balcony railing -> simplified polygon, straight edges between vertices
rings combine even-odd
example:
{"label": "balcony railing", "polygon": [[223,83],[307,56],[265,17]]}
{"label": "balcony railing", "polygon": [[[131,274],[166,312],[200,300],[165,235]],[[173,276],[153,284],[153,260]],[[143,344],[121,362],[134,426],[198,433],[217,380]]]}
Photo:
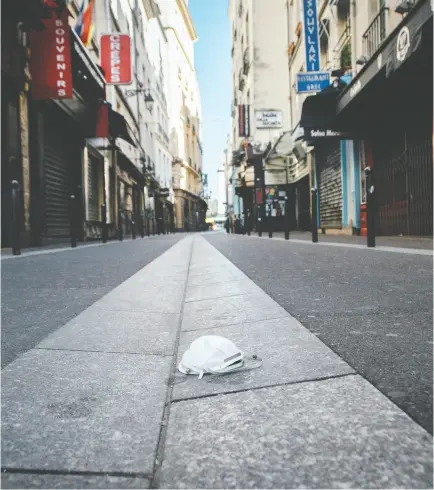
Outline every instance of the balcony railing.
{"label": "balcony railing", "polygon": [[239,82],[238,87],[240,91],[243,91],[245,86],[245,78],[242,72],[243,71],[240,71],[239,76]]}
{"label": "balcony railing", "polygon": [[248,47],[247,47],[244,52],[243,57],[243,72],[247,77],[250,68],[249,49]]}
{"label": "balcony railing", "polygon": [[[345,47],[346,52],[350,48],[351,36],[351,27],[350,20],[349,17],[346,21],[344,29],[338,40],[338,41],[333,50],[335,64],[339,64],[339,68],[347,68],[347,66],[341,66],[344,64],[341,55]],[[348,64],[351,65],[351,62]]]}
{"label": "balcony railing", "polygon": [[376,16],[371,23],[363,35],[363,55],[368,59],[370,59],[380,46],[386,38],[387,34],[387,21],[389,8],[383,7]]}
{"label": "balcony railing", "polygon": [[167,145],[169,145],[169,139],[167,134],[160,123],[158,123],[159,132],[161,136]]}

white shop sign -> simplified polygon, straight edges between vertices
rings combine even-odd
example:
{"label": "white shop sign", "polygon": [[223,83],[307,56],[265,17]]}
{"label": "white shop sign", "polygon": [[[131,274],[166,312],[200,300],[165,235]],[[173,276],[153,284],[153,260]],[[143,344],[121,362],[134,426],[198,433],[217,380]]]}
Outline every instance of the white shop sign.
{"label": "white shop sign", "polygon": [[267,128],[272,129],[277,128],[281,128],[283,125],[282,111],[266,110],[257,110],[255,112],[256,128]]}

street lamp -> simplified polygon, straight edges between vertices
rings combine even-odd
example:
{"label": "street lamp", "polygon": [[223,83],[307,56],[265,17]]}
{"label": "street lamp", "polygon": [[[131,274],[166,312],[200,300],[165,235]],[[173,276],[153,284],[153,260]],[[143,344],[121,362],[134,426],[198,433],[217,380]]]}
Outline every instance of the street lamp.
{"label": "street lamp", "polygon": [[150,113],[152,113],[154,102],[154,100],[151,94],[148,92],[149,93],[145,95],[145,103],[146,107]]}
{"label": "street lamp", "polygon": [[130,97],[134,96],[140,93],[146,92],[144,100],[145,102],[146,107],[151,114],[152,112],[154,101],[154,99],[151,94],[149,88],[148,90],[146,89],[140,88],[138,89],[130,90],[126,90],[125,93],[125,97],[129,98]]}

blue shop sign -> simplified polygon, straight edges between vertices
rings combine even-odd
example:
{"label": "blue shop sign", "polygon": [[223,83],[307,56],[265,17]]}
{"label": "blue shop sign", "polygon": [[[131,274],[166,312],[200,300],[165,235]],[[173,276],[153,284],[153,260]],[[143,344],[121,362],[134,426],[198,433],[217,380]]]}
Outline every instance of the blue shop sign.
{"label": "blue shop sign", "polygon": [[304,28],[304,32],[306,55],[306,71],[311,72],[316,72],[320,70],[319,34],[317,10],[317,0],[303,0]]}
{"label": "blue shop sign", "polygon": [[303,93],[320,92],[329,86],[331,82],[330,79],[330,72],[322,72],[319,71],[315,72],[304,72],[296,74],[296,87],[297,93]]}

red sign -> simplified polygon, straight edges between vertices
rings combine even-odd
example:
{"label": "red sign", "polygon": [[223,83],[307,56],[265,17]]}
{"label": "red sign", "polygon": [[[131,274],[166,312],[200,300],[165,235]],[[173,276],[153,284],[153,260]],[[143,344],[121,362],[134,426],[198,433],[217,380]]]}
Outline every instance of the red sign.
{"label": "red sign", "polygon": [[68,21],[69,13],[65,7],[59,14],[53,11],[50,19],[40,19],[46,29],[39,32],[32,30],[30,34],[31,51],[30,68],[32,79],[32,100],[60,99],[73,98],[73,88],[71,58],[71,45],[70,30]]}
{"label": "red sign", "polygon": [[107,138],[109,135],[109,103],[103,103],[98,106],[96,117],[96,132],[95,137],[100,138]]}
{"label": "red sign", "polygon": [[106,34],[101,36],[100,53],[101,51],[101,66],[105,74],[106,84],[118,85],[123,84],[127,85],[131,83],[132,78],[131,67],[131,43],[130,36],[125,34],[114,33],[112,34]]}
{"label": "red sign", "polygon": [[239,105],[238,108],[239,113],[238,116],[238,121],[239,137],[250,137],[250,126],[249,109],[249,105]]}

